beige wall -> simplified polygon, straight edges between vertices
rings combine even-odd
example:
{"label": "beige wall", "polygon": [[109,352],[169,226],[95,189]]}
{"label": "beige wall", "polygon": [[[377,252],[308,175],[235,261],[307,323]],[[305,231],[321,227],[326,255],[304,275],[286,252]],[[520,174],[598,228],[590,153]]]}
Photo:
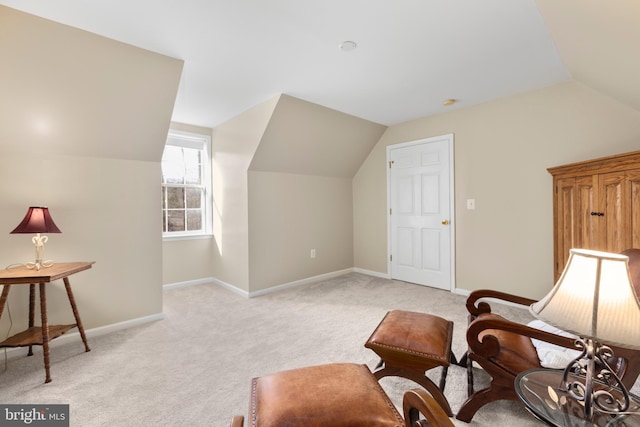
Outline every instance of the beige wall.
{"label": "beige wall", "polygon": [[[159,189],[161,153],[168,129],[183,62],[0,6],[0,60],[9,66],[0,67],[0,116],[3,120],[0,130],[0,225],[5,241],[0,247],[0,266],[33,260],[34,252],[30,236],[8,234],[20,222],[29,205],[47,205],[62,233],[49,235],[44,257],[57,261],[96,261],[94,268],[70,277],[84,325],[88,329],[162,313],[162,252]],[[48,291],[49,321],[54,322],[71,320],[72,316],[61,284],[53,284]],[[16,287],[9,297],[13,318],[13,331],[17,332],[26,325],[26,290]],[[0,324],[0,335],[4,335],[10,327],[5,313]]]}
{"label": "beige wall", "polygon": [[[0,182],[14,184],[0,187],[0,196],[4,200],[0,223],[5,234],[4,243],[0,248],[0,257],[3,266],[34,260],[34,249],[30,235],[8,234],[21,220],[29,205],[48,205],[53,218],[62,233],[48,235],[49,240],[44,249],[44,258],[56,261],[97,261],[92,269],[75,275],[70,278],[84,326],[88,329],[138,318],[162,312],[161,272],[160,218],[157,214],[158,205],[157,192],[147,190],[158,186],[159,163],[71,156],[4,156],[0,156]],[[49,322],[54,323],[72,323],[72,314],[61,283],[56,283],[47,289]],[[26,325],[27,315],[26,285],[9,296],[14,324],[12,331],[17,332]],[[2,331],[7,331],[9,324],[6,312],[2,320]]]}
{"label": "beige wall", "polygon": [[212,259],[216,249],[216,240],[212,237],[195,238],[171,240],[166,240],[162,242],[162,281],[163,285],[169,285],[214,278],[213,264]]}
{"label": "beige wall", "polygon": [[248,292],[250,288],[249,281],[249,243],[248,168],[279,98],[275,97],[214,128],[212,141],[214,186],[214,230],[216,241],[216,247],[212,258],[214,275],[218,280]]}
{"label": "beige wall", "polygon": [[[353,215],[352,176],[384,130],[383,126],[281,94],[249,110],[215,129],[213,133],[214,208],[218,214],[214,221],[216,248],[213,255],[213,277],[251,294],[268,288],[339,271],[353,267]],[[310,249],[316,249],[316,259],[310,259]]]}
{"label": "beige wall", "polygon": [[[348,178],[339,178],[266,172],[249,171],[249,203],[250,279],[252,292],[324,274],[353,267],[352,191],[352,180]],[[310,249],[316,249],[316,259],[310,259]]]}
{"label": "beige wall", "polygon": [[[386,181],[386,145],[450,133],[454,133],[456,228],[456,287],[465,290],[492,288],[535,298],[543,296],[553,284],[552,207],[552,178],[546,171],[547,167],[638,149],[640,145],[640,113],[574,81],[552,87],[390,127],[373,150],[354,178],[354,262],[356,267],[387,274]],[[476,199],[476,210],[465,210],[468,197]]]}
{"label": "beige wall", "polygon": [[387,127],[306,101],[282,94],[279,98],[277,106],[261,139],[250,166],[250,170],[333,177],[352,178],[364,159],[382,135]]}

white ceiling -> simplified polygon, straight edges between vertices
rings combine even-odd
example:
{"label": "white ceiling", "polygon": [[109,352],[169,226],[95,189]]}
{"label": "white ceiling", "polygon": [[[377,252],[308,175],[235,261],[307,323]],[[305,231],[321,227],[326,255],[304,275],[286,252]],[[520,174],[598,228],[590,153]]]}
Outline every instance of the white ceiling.
{"label": "white ceiling", "polygon": [[[189,0],[0,0],[0,4],[183,60],[184,68],[173,116],[174,121],[212,128],[278,93],[283,93],[381,124],[388,125],[551,85],[570,79],[534,0]],[[337,46],[344,40],[354,40],[359,45],[353,52],[343,52]],[[449,97],[460,101],[452,107],[444,107],[441,102]]]}

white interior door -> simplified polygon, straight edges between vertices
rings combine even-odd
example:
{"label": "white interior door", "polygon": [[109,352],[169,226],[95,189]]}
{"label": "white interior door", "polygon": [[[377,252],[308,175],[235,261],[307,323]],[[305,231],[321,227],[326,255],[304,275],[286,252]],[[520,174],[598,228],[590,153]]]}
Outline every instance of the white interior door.
{"label": "white interior door", "polygon": [[452,289],[453,278],[452,251],[453,246],[452,201],[452,157],[453,135],[444,136],[390,146],[386,149],[389,167],[388,193],[389,197],[389,230],[390,268],[391,278],[448,290]]}

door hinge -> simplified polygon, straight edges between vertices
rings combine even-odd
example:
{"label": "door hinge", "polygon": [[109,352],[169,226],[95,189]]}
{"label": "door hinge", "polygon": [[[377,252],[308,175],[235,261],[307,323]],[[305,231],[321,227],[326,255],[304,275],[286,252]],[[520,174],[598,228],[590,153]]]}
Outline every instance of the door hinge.
{"label": "door hinge", "polygon": [[390,261],[394,260],[392,259],[392,255],[390,255]]}
{"label": "door hinge", "polygon": [[395,162],[391,160],[391,161],[388,162],[389,166],[389,170],[390,169],[392,168],[392,164]]}
{"label": "door hinge", "polygon": [[390,208],[389,213],[391,216],[392,214],[392,208]]}

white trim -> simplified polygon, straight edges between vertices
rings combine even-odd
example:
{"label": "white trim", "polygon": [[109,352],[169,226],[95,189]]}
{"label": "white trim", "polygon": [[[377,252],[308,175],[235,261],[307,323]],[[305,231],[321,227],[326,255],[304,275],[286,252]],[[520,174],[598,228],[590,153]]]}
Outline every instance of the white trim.
{"label": "white trim", "polygon": [[204,230],[193,233],[167,232],[162,232],[163,240],[198,238],[208,238],[213,236],[213,189],[212,158],[211,135],[169,129],[165,146],[170,145],[203,150],[203,174],[204,181],[201,186],[205,187],[203,204],[204,208]]}
{"label": "white trim", "polygon": [[214,278],[212,281],[213,283],[226,289],[236,294],[245,298],[250,298],[250,294],[246,291],[228,283],[218,279]]}
{"label": "white trim", "polygon": [[200,150],[205,149],[206,151],[208,146],[210,146],[211,135],[169,129],[167,137],[166,144],[171,145],[196,149]]}
{"label": "white trim", "polygon": [[208,239],[212,239],[215,237],[213,233],[209,233],[179,234],[178,232],[174,232],[177,234],[167,235],[162,236],[163,241],[189,240]]}
{"label": "white trim", "polygon": [[180,235],[180,234],[165,236],[167,235],[163,235],[163,241],[167,241],[188,240],[209,239],[213,239],[214,235],[211,233],[207,234],[184,234]]}
{"label": "white trim", "polygon": [[383,273],[365,269],[357,268],[353,267],[353,272],[359,273],[375,277],[387,279],[391,279],[391,275],[387,273]]}
{"label": "white trim", "polygon": [[450,239],[450,292],[455,292],[456,286],[456,278],[455,274],[456,270],[455,245],[456,240],[455,236],[456,222],[455,199],[455,192],[454,141],[454,134],[450,133],[443,135],[389,145],[386,148],[387,192],[387,207],[386,211],[387,221],[387,269],[389,278],[393,277],[392,266],[390,256],[392,252],[391,244],[391,217],[389,214],[391,207],[391,197],[390,186],[391,172],[388,166],[391,150],[401,148],[433,142],[438,140],[447,139],[449,143],[449,171],[450,219],[451,230]]}
{"label": "white trim", "polygon": [[328,273],[299,280],[279,285],[262,290],[257,291],[253,292],[249,292],[249,298],[260,296],[276,292],[286,289],[290,288],[304,285],[322,280],[328,279],[336,277],[353,272],[353,268],[349,268],[342,270]]}
{"label": "white trim", "polygon": [[[90,339],[118,331],[160,320],[166,318],[163,312],[154,314],[121,322],[90,329],[85,329],[85,332],[89,346],[91,347]],[[78,347],[83,349],[81,337],[78,331],[67,333],[49,342],[49,349],[72,343],[79,343],[80,347]],[[28,351],[26,346],[21,348],[11,348],[7,349],[6,354],[8,359],[23,355],[27,355]],[[35,350],[42,345],[34,345]],[[0,358],[2,354],[0,351]]]}
{"label": "white trim", "polygon": [[[216,278],[209,278],[196,281],[184,282],[179,284],[165,285],[165,289],[171,289],[166,286],[176,287],[181,286],[187,286],[191,284],[196,284],[213,283],[239,295],[245,298],[252,298],[277,292],[286,289],[304,285],[322,280],[338,277],[349,273],[356,272],[354,268],[349,268],[342,270],[336,271],[295,281],[252,292],[248,292],[233,285]],[[364,274],[375,275],[380,275],[380,273],[376,273],[374,272],[368,273],[363,270],[359,270]]]}
{"label": "white trim", "polygon": [[202,284],[211,283],[215,281],[214,277],[205,278],[197,279],[186,281],[167,284],[163,284],[163,290],[168,290],[182,287],[198,285]]}
{"label": "white trim", "polygon": [[457,288],[456,288],[451,291],[455,294],[460,295],[468,297],[470,295],[471,291],[463,289]]}

